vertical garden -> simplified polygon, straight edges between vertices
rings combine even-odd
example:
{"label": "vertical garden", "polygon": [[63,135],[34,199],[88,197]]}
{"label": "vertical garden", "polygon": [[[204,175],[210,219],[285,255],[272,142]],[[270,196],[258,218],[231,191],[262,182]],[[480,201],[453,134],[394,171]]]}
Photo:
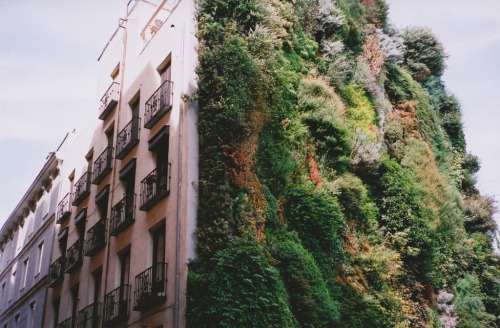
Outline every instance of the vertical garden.
{"label": "vertical garden", "polygon": [[494,229],[494,201],[476,190],[474,175],[481,167],[478,158],[466,152],[459,102],[445,87],[441,79],[446,57],[443,47],[430,30],[417,28],[399,30],[389,24],[387,4],[382,0],[198,0],[199,63],[198,68],[199,89],[195,97],[199,103],[200,175],[197,239],[197,258],[189,263],[186,321],[190,327],[500,327],[500,259],[492,253],[489,231]]}

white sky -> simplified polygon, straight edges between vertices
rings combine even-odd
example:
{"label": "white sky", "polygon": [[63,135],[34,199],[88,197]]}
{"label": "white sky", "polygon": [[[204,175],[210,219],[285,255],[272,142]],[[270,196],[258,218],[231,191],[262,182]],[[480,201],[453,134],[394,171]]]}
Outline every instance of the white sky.
{"label": "white sky", "polygon": [[[49,152],[55,150],[67,132],[82,128],[95,110],[97,58],[109,38],[117,27],[118,18],[125,16],[128,0],[88,0],[84,1],[68,0],[0,0],[0,150],[2,157],[0,164],[0,226],[8,218],[42,167]],[[387,0],[390,6],[390,19],[396,27],[415,26],[428,26],[443,43],[448,54],[447,69],[443,77],[449,90],[455,94],[461,101],[468,150],[481,158],[482,166],[479,176],[479,186],[482,193],[494,195],[500,201],[500,127],[500,89],[500,0],[467,1],[463,0]]]}
{"label": "white sky", "polygon": [[97,58],[118,24],[118,18],[125,16],[128,0],[88,0],[84,1],[68,0],[0,0],[0,155],[0,227],[11,214],[43,166],[49,152],[54,151],[62,141],[67,132],[85,127],[95,109],[97,68]]}
{"label": "white sky", "polygon": [[[426,26],[431,28],[433,32],[442,42],[449,57],[443,79],[449,91],[456,95],[460,101],[468,151],[476,155],[481,159],[482,167],[478,175],[478,186],[482,194],[493,195],[500,202],[500,56],[500,0],[478,0],[474,1],[458,0],[387,0],[390,7],[390,21],[399,28],[410,26]],[[500,226],[500,213],[495,216]]]}

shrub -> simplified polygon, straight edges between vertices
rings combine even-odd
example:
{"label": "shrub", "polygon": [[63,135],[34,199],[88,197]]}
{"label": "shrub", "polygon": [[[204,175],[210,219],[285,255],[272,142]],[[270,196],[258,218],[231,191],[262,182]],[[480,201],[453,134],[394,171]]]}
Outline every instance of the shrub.
{"label": "shrub", "polygon": [[442,44],[432,33],[429,28],[410,28],[405,30],[403,34],[404,38],[404,43],[406,50],[404,60],[404,64],[408,69],[415,80],[421,81],[432,75],[439,76],[441,75],[445,67],[444,61],[446,57]]}
{"label": "shrub", "polygon": [[335,199],[331,196],[323,192],[318,193],[299,187],[291,191],[287,198],[285,217],[288,223],[288,227],[297,232],[303,246],[313,254],[317,258],[322,256],[335,259],[340,254],[341,244],[337,235],[337,231],[342,221],[343,217],[342,213]]}
{"label": "shrub", "polygon": [[393,160],[386,160],[382,163],[381,170],[383,173],[380,180],[380,185],[382,197],[381,212],[381,222],[386,228],[388,232],[392,234],[391,238],[396,247],[402,250],[403,254],[407,257],[416,257],[424,260],[431,245],[432,232],[429,219],[422,208],[423,200],[413,176],[406,170]]}
{"label": "shrub", "polygon": [[347,171],[349,167],[350,156],[352,144],[351,143],[351,136],[350,132],[345,125],[337,121],[327,121],[313,116],[304,120],[309,129],[310,135],[316,147],[316,152],[320,157],[324,165],[341,173]]}
{"label": "shrub", "polygon": [[233,239],[230,247],[217,253],[211,260],[212,266],[205,266],[200,262],[190,262],[188,294],[188,303],[186,312],[187,326],[194,327],[297,327],[295,319],[292,314],[288,305],[286,292],[278,272],[263,255],[258,245],[248,241]]}
{"label": "shrub", "polygon": [[379,38],[379,45],[383,55],[387,62],[391,65],[395,65],[403,63],[405,51],[404,39],[400,31],[395,27],[390,25],[385,28],[381,30],[378,30]]}
{"label": "shrub", "polygon": [[348,121],[353,127],[361,129],[366,134],[374,137],[374,133],[369,129],[375,124],[375,112],[373,107],[364,90],[352,84],[345,87],[345,88],[342,92],[342,96],[347,103],[346,113]]}
{"label": "shrub", "polygon": [[496,229],[496,224],[493,216],[497,211],[494,198],[490,196],[486,196],[476,195],[477,196],[468,197],[464,198],[464,202],[466,210],[465,213],[466,217],[465,224],[466,229],[470,232],[476,232],[474,231],[484,232]]}
{"label": "shrub", "polygon": [[480,290],[478,278],[476,274],[466,274],[463,278],[458,280],[456,286],[457,293],[453,303],[456,307],[456,311],[459,316],[460,321],[458,327],[461,328],[474,328],[491,327],[490,323],[494,323],[495,317],[486,312],[482,299],[482,294]]}
{"label": "shrub", "polygon": [[329,327],[333,326],[338,322],[340,315],[338,308],[338,304],[330,297],[328,290],[321,273],[312,255],[300,245],[300,241],[286,240],[278,245],[276,252],[276,257],[281,276],[283,280],[289,295],[290,306],[301,327]]}

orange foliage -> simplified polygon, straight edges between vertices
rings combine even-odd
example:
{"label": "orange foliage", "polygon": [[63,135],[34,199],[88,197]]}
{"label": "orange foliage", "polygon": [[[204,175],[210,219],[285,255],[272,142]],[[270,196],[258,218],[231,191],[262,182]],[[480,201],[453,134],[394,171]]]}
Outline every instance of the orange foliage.
{"label": "orange foliage", "polygon": [[314,159],[312,154],[309,151],[307,155],[307,161],[306,159],[309,168],[309,172],[311,179],[312,182],[318,186],[322,183],[322,182],[318,169],[318,165]]}
{"label": "orange foliage", "polygon": [[366,41],[363,47],[363,56],[366,60],[369,65],[371,72],[373,76],[378,76],[381,68],[385,61],[384,57],[380,49],[379,44],[379,38],[377,33],[375,29],[371,28],[368,28],[364,31],[367,35]]}
{"label": "orange foliage", "polygon": [[364,6],[366,10],[365,13],[366,20],[370,23],[373,24],[378,28],[382,27],[382,23],[379,18],[379,14],[378,9],[374,0],[362,0],[360,1]]}

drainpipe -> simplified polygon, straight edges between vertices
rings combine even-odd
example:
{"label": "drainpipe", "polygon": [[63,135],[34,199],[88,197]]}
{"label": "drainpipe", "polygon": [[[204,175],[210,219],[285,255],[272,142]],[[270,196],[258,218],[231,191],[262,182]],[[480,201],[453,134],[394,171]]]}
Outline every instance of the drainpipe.
{"label": "drainpipe", "polygon": [[[182,160],[183,117],[183,113],[184,101],[179,107],[179,126],[178,149],[178,178],[177,195],[176,240],[176,252],[175,275],[175,292],[174,315],[174,328],[180,328],[180,266],[181,236],[181,198],[182,176],[183,161]],[[184,71],[185,35],[185,26],[186,22],[183,23],[181,30],[181,59],[180,63],[181,77],[180,85],[182,90],[184,87]]]}
{"label": "drainpipe", "polygon": [[[117,117],[116,124],[114,128],[114,133],[118,131],[120,120],[121,109],[123,93],[123,88],[125,72],[125,66],[127,43],[127,29],[125,25],[128,19],[123,19],[119,18],[119,28],[124,28],[123,51],[122,60],[121,64],[120,89],[120,93],[117,106]],[[106,262],[106,266],[105,270],[103,291],[106,295],[109,269],[110,249],[111,237],[109,236],[110,226],[110,219],[108,219],[106,224],[107,228],[108,239],[106,245],[107,249]],[[109,198],[108,203],[113,200],[114,190],[114,185],[116,174],[116,165],[117,161],[116,156],[113,157],[113,164],[112,177]],[[111,214],[112,207],[112,203],[108,210],[109,210]],[[114,150],[115,155],[116,155],[116,146]]]}

